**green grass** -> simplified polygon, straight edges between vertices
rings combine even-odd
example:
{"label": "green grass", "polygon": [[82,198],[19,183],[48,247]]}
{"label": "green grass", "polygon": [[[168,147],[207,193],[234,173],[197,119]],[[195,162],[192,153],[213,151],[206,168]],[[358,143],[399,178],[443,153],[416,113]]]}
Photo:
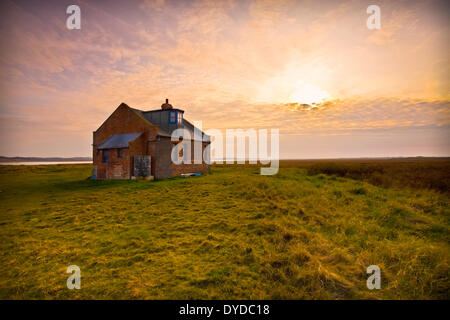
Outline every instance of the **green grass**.
{"label": "green grass", "polygon": [[[424,189],[379,187],[365,181],[321,173],[314,175],[306,169],[293,166],[280,169],[276,176],[261,176],[257,167],[213,167],[210,176],[170,179],[162,181],[86,181],[92,169],[87,165],[52,165],[48,166],[0,166],[0,299],[230,299],[409,299],[450,298],[449,198],[447,193]],[[373,263],[381,268],[382,290],[368,290],[366,286],[366,268]],[[68,290],[66,286],[66,268],[74,264],[81,268],[81,290]]]}

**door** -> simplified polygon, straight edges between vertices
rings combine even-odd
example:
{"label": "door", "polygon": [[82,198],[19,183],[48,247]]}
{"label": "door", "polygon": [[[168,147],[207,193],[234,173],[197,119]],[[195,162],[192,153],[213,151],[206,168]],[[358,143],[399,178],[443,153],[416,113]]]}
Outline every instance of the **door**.
{"label": "door", "polygon": [[144,177],[150,176],[151,174],[151,156],[147,155],[143,155],[139,156],[134,156],[134,176],[139,177],[139,176]]}

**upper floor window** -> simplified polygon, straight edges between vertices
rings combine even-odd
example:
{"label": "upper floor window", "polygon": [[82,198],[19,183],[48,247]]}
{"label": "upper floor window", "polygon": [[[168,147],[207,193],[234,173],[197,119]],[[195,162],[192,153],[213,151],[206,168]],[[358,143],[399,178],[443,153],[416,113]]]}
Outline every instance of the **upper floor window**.
{"label": "upper floor window", "polygon": [[176,124],[177,122],[177,111],[173,110],[172,110],[170,111],[169,112],[169,124]]}
{"label": "upper floor window", "polygon": [[178,122],[177,120],[178,124],[179,124],[183,123],[182,122],[183,113],[182,112],[178,112]]}

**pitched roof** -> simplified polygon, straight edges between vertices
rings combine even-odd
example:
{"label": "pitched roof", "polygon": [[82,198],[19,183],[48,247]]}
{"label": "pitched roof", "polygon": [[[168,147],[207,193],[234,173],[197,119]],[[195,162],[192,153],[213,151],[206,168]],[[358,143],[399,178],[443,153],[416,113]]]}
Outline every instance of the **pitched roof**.
{"label": "pitched roof", "polygon": [[103,142],[99,144],[98,149],[104,149],[123,148],[127,148],[129,143],[130,142],[134,140],[142,134],[143,133],[131,133],[129,134],[117,134],[113,135],[107,139]]}
{"label": "pitched roof", "polygon": [[[171,137],[171,133],[176,129],[181,128],[188,130],[191,136],[191,139],[194,139],[194,125],[188,121],[183,118],[181,124],[175,124],[170,126],[165,122],[161,121],[161,117],[158,114],[167,110],[155,110],[145,111],[133,108],[129,108],[134,111],[137,115],[150,123],[158,126],[158,135],[167,137]],[[205,141],[209,141],[209,136],[202,132],[202,135]],[[171,109],[171,111],[178,111],[184,113],[184,111],[176,108]]]}

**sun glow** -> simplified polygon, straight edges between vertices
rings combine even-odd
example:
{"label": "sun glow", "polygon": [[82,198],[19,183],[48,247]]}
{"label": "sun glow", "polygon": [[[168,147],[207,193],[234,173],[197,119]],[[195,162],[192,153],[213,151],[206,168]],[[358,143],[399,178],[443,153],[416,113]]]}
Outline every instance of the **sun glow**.
{"label": "sun glow", "polygon": [[312,84],[304,83],[300,81],[296,89],[294,89],[290,97],[291,102],[306,104],[317,104],[321,103],[330,98],[330,94],[327,92]]}

